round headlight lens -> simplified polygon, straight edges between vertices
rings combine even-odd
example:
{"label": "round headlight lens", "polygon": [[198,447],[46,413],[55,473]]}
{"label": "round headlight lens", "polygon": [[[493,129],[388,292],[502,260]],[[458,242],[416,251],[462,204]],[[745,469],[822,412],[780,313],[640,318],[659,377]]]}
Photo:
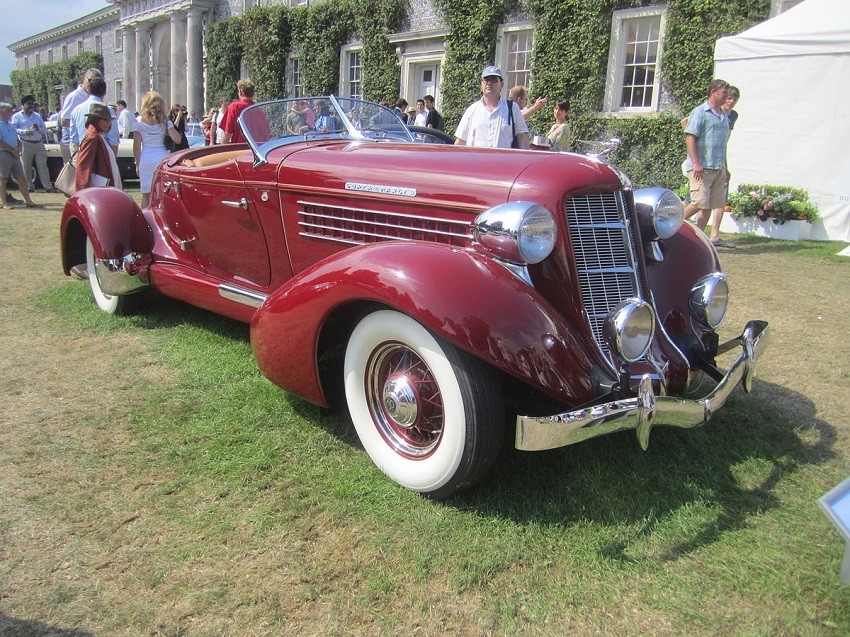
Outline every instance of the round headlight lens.
{"label": "round headlight lens", "polygon": [[521,258],[527,263],[532,264],[541,262],[550,254],[554,247],[557,234],[556,224],[552,216],[546,208],[535,204],[524,213],[519,229],[517,244]]}
{"label": "round headlight lens", "polygon": [[546,258],[554,248],[557,236],[557,225],[551,213],[544,207],[531,202],[510,202],[493,207],[477,216],[472,228],[475,240],[497,258],[521,265],[538,263]]}
{"label": "round headlight lens", "polygon": [[715,329],[722,324],[726,316],[728,305],[729,291],[725,273],[714,273],[698,281],[696,286],[692,289],[689,302],[691,309],[699,321],[711,329]]}
{"label": "round headlight lens", "polygon": [[635,362],[644,356],[648,350],[654,337],[655,321],[655,316],[651,306],[643,300],[635,298],[629,298],[618,305],[608,316],[603,327],[603,333],[608,343],[609,349],[617,352],[620,357],[628,362]]}
{"label": "round headlight lens", "polygon": [[667,190],[660,197],[653,211],[653,223],[656,234],[659,238],[664,239],[668,238],[674,235],[681,226],[684,220],[684,211],[681,199],[676,194],[671,191]]}

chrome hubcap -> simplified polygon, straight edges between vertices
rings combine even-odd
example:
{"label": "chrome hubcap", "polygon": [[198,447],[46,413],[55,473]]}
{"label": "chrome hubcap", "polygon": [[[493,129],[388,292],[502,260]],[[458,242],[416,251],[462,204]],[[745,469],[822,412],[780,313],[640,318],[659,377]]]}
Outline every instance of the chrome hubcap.
{"label": "chrome hubcap", "polygon": [[409,379],[403,376],[393,376],[388,379],[383,390],[383,401],[386,414],[400,427],[408,428],[416,422],[418,417],[418,408],[416,391]]}

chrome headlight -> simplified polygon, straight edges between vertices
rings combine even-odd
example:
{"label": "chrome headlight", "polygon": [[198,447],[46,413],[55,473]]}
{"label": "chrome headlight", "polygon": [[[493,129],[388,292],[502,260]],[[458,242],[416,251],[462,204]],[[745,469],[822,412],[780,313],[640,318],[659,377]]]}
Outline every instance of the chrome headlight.
{"label": "chrome headlight", "polygon": [[691,310],[700,322],[711,329],[715,329],[722,324],[726,316],[728,305],[728,286],[725,273],[714,273],[701,279],[691,291],[689,302]]}
{"label": "chrome headlight", "polygon": [[644,356],[648,350],[654,337],[655,323],[655,315],[651,306],[643,300],[635,298],[629,298],[622,302],[608,315],[603,326],[603,335],[607,342],[609,351],[616,352],[623,359],[628,362],[635,362]]}
{"label": "chrome headlight", "polygon": [[498,258],[520,265],[540,263],[553,251],[557,236],[557,225],[552,215],[544,206],[531,202],[508,202],[494,207],[478,215],[472,227],[474,240]]}
{"label": "chrome headlight", "polygon": [[684,222],[684,210],[682,202],[678,195],[669,190],[660,188],[640,189],[634,193],[635,204],[639,215],[648,216],[651,221],[655,237],[643,237],[647,239],[656,238],[665,239],[674,235]]}

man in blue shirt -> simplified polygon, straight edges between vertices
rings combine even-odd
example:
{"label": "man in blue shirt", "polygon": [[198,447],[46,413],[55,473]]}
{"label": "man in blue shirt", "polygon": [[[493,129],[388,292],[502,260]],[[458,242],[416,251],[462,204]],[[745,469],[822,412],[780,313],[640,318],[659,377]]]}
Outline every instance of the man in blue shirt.
{"label": "man in blue shirt", "polygon": [[40,208],[44,206],[35,203],[31,198],[20,160],[20,144],[17,130],[10,121],[12,114],[12,105],[3,101],[0,105],[0,208],[5,209],[11,208],[7,198],[7,181],[10,176],[16,179],[20,190],[29,208]]}
{"label": "man in blue shirt", "polygon": [[[33,95],[26,95],[21,102],[23,108],[12,116],[11,122],[17,130],[19,138],[23,144],[21,159],[25,173],[28,177],[32,174],[33,164],[37,169],[39,180],[47,193],[58,193],[59,191],[52,187],[49,177],[46,149],[43,140],[47,130],[42,117],[35,108],[35,100]],[[29,184],[29,190],[33,191],[35,186],[33,180]]]}
{"label": "man in blue shirt", "polygon": [[710,83],[708,99],[693,110],[689,116],[685,130],[685,137],[688,155],[683,167],[689,179],[690,202],[685,209],[685,219],[696,215],[696,224],[701,230],[706,227],[711,210],[717,207],[723,207],[726,202],[726,147],[730,133],[728,118],[722,107],[726,100],[728,85],[724,80],[715,79]]}
{"label": "man in blue shirt", "polygon": [[[92,103],[106,104],[103,99],[107,88],[105,80],[95,77],[89,81],[90,96],[72,111],[70,119],[70,144],[72,153],[75,153],[87,132],[86,121]],[[113,151],[117,156],[120,137],[118,131],[117,122],[114,112],[110,131],[104,135],[107,142],[113,149]]]}
{"label": "man in blue shirt", "polygon": [[89,83],[92,78],[96,77],[103,78],[102,72],[98,69],[90,68],[85,71],[80,85],[73,91],[67,94],[63,103],[60,113],[59,123],[62,129],[62,136],[60,140],[60,148],[64,162],[67,163],[71,159],[70,142],[70,118],[71,114],[75,108],[89,97]]}

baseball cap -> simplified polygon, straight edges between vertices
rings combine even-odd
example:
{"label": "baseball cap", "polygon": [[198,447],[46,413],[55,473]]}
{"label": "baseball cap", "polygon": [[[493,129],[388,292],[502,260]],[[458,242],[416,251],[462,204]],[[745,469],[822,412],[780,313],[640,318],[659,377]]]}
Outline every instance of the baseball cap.
{"label": "baseball cap", "polygon": [[483,70],[481,74],[481,78],[484,78],[494,76],[501,78],[503,77],[502,72],[499,66],[492,65],[494,66],[486,66]]}

